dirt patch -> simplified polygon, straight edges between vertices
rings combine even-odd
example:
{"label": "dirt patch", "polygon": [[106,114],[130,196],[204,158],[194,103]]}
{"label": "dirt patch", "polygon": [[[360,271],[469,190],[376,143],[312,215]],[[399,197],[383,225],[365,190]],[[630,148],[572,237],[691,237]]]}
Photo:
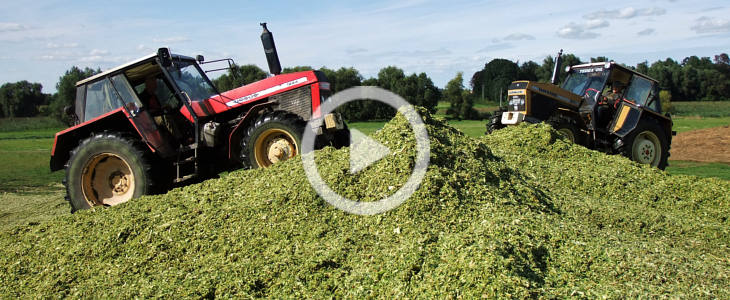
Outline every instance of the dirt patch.
{"label": "dirt patch", "polygon": [[730,163],[730,126],[719,127],[689,131],[679,133],[673,138],[670,152],[671,154],[670,159],[675,160],[680,160],[704,162],[719,162]]}

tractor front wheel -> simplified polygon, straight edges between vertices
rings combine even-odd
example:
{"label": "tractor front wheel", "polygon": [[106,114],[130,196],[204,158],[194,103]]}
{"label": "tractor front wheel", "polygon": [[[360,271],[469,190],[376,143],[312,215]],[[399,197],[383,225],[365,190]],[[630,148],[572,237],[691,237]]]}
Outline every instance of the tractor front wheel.
{"label": "tractor front wheel", "polygon": [[240,156],[241,160],[246,167],[255,168],[267,167],[275,163],[287,160],[301,153],[301,141],[305,123],[301,118],[294,114],[278,111],[266,114],[261,116],[249,126],[241,140],[241,151]]}
{"label": "tractor front wheel", "polygon": [[559,134],[571,142],[577,144],[582,145],[583,141],[581,133],[573,124],[564,120],[558,120],[552,119],[546,122],[553,127]]}
{"label": "tractor front wheel", "polygon": [[632,160],[642,164],[648,164],[663,170],[666,168],[669,154],[669,147],[666,136],[663,131],[656,123],[649,121],[641,121],[631,134],[629,134],[625,140],[624,155]]}
{"label": "tractor front wheel", "polygon": [[486,125],[486,130],[485,134],[490,134],[495,131],[505,127],[505,125],[501,123],[502,111],[497,111],[490,117],[488,122]]}
{"label": "tractor front wheel", "polygon": [[111,206],[126,202],[134,198],[150,193],[152,184],[151,167],[144,148],[132,139],[124,138],[120,134],[108,133],[94,135],[84,140],[74,149],[66,166],[66,177],[65,181],[67,193],[66,197],[72,208],[72,212],[82,209],[87,209],[97,206]]}

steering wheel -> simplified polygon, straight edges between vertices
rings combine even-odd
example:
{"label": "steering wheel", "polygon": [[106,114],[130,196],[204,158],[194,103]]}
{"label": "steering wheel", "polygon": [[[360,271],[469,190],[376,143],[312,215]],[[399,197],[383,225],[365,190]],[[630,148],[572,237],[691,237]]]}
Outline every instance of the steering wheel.
{"label": "steering wheel", "polygon": [[596,89],[592,88],[587,88],[585,92],[585,96],[591,98],[591,95],[588,93],[592,91],[596,93],[597,94],[601,92]]}

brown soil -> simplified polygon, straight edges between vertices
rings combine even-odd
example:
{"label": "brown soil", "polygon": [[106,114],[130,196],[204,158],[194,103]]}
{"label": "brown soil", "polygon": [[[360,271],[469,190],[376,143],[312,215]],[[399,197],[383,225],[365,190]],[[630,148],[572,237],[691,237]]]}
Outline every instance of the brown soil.
{"label": "brown soil", "polygon": [[725,126],[678,133],[672,140],[670,152],[670,159],[675,160],[680,160],[704,162],[721,162],[730,163],[730,126]]}

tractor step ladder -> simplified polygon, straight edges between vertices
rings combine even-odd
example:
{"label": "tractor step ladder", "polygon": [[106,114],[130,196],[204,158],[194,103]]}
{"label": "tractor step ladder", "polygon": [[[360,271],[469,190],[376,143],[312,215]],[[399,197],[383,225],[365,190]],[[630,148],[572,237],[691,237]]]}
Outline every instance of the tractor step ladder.
{"label": "tractor step ladder", "polygon": [[[174,183],[182,182],[198,176],[198,163],[197,159],[198,155],[198,147],[196,143],[184,146],[182,145],[178,151],[178,160],[174,163],[176,170],[176,178],[174,179]],[[193,167],[184,168],[184,166],[188,166],[193,163]]]}

